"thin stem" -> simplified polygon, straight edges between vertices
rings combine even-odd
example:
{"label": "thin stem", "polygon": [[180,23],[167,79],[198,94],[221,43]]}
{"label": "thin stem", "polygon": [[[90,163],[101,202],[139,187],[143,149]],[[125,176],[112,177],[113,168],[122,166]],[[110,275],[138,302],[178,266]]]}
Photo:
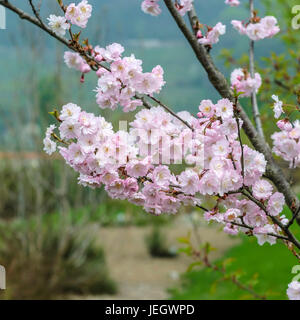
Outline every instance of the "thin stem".
{"label": "thin stem", "polygon": [[[248,229],[252,231],[254,228],[250,226],[245,224],[246,223],[240,223],[228,221],[224,221],[229,224],[241,227]],[[275,237],[282,240],[289,241],[291,240],[287,237],[273,233],[267,233],[267,235]],[[195,206],[201,209],[206,212],[207,212],[211,211],[202,206],[198,205]],[[242,193],[239,191],[235,193]]]}
{"label": "thin stem", "polygon": [[193,131],[195,130],[187,123],[189,122],[187,122],[180,117],[168,107],[163,103],[154,97],[149,95],[147,96],[150,98],[161,106],[168,112],[184,124],[190,129]]}
{"label": "thin stem", "polygon": [[246,190],[249,192],[247,192],[244,190],[242,190],[241,193],[258,206],[265,212],[268,217],[272,220],[274,224],[280,227],[282,231],[286,234],[289,239],[289,241],[295,245],[299,250],[300,248],[300,243],[295,237],[288,227],[283,225],[276,217],[270,215],[263,203],[258,200],[251,194],[249,190]]}
{"label": "thin stem", "polygon": [[[256,90],[257,89],[253,88],[251,95],[252,108],[254,119],[258,133],[264,140],[264,135],[261,120],[257,101]],[[254,41],[250,40],[249,56],[250,70],[250,74],[252,79],[255,79],[255,75],[254,54]],[[255,17],[254,16],[254,7],[253,0],[249,0],[251,18]]]}
{"label": "thin stem", "polygon": [[244,170],[245,172],[244,165],[244,149],[241,137],[240,127],[239,123],[239,119],[240,118],[236,117],[236,121],[238,130],[238,138],[240,143],[241,151],[241,157],[240,162],[241,160],[242,175],[244,181]]}
{"label": "thin stem", "polygon": [[35,7],[33,3],[33,0],[29,0],[29,3],[35,16],[38,20],[40,23],[40,24],[44,26],[44,24],[41,18],[40,19],[40,15],[38,11]]}

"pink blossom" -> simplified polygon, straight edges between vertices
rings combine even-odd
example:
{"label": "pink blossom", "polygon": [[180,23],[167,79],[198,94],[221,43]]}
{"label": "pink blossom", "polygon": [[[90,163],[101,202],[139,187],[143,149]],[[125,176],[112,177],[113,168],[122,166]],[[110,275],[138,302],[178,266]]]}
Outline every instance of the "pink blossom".
{"label": "pink blossom", "polygon": [[45,137],[43,141],[44,146],[43,150],[49,155],[53,154],[56,150],[56,143],[49,138],[51,137]]}
{"label": "pink blossom", "polygon": [[265,226],[268,222],[268,221],[267,217],[264,211],[260,210],[259,211],[257,206],[256,206],[253,211],[246,211],[246,214],[244,218],[244,222],[248,225],[255,228],[259,228]]}
{"label": "pink blossom", "polygon": [[276,234],[274,227],[268,224],[263,227],[255,228],[254,227],[253,233],[256,237],[259,245],[262,245],[267,242],[271,245],[275,244],[276,242],[276,237],[268,235],[269,234],[267,233]]}
{"label": "pink blossom", "polygon": [[289,132],[293,129],[293,125],[291,123],[288,119],[283,119],[278,121],[276,122],[278,123],[276,123],[279,129],[283,130],[281,131],[285,131]]}
{"label": "pink blossom", "polygon": [[253,194],[256,198],[261,200],[265,200],[271,196],[273,187],[272,186],[267,180],[266,180],[260,179],[262,180],[258,180],[253,186],[252,191],[253,189]]}
{"label": "pink blossom", "polygon": [[180,3],[179,4],[175,4],[175,5],[177,8],[180,15],[183,16],[189,11],[192,9],[193,5],[193,0],[180,0]]}
{"label": "pink blossom", "polygon": [[198,41],[200,44],[207,45],[212,45],[218,43],[220,35],[221,35],[225,34],[226,30],[226,26],[219,22],[211,29],[207,32],[206,36],[198,39]]}
{"label": "pink blossom", "polygon": [[233,117],[233,105],[231,101],[227,99],[222,99],[218,101],[219,102],[215,105],[216,109],[216,115],[221,117],[223,120],[228,119]]}
{"label": "pink blossom", "polygon": [[239,231],[238,227],[229,223],[227,223],[223,229],[224,232],[231,235],[236,235],[240,232]]}
{"label": "pink blossom", "polygon": [[159,165],[161,166],[157,166],[150,175],[148,175],[152,180],[153,182],[159,186],[169,186],[170,183],[172,178],[169,168],[167,166],[163,166]]}
{"label": "pink blossom", "polygon": [[65,35],[67,30],[69,30],[70,26],[69,22],[68,24],[66,18],[61,16],[58,16],[51,14],[48,19],[49,23],[48,22],[49,27],[53,30],[53,32],[60,36],[64,36]]}
{"label": "pink blossom", "polygon": [[242,21],[234,20],[232,20],[231,23],[234,28],[235,29],[242,35],[246,35],[246,28],[243,24]]}
{"label": "pink blossom", "polygon": [[77,53],[67,51],[64,55],[64,60],[66,64],[69,68],[73,68],[83,73],[87,73],[91,71],[91,69],[90,67],[82,57]]}
{"label": "pink blossom", "polygon": [[278,96],[274,95],[272,95],[272,99],[275,101],[274,106],[274,110],[275,118],[278,119],[281,115],[283,112],[282,105],[283,107],[283,102],[279,100]]}
{"label": "pink blossom", "polygon": [[159,0],[144,0],[141,5],[141,7],[142,11],[153,16],[156,16],[160,14],[161,12],[161,10],[158,3]]}
{"label": "pink blossom", "polygon": [[79,123],[71,118],[67,120],[62,122],[59,128],[61,138],[64,139],[68,139],[79,138],[80,134],[80,127]]}
{"label": "pink blossom", "polygon": [[71,22],[71,24],[74,24],[82,28],[86,28],[87,23],[90,17],[91,17],[92,9],[92,5],[88,4],[87,0],[82,0],[76,7],[75,3],[71,3],[66,9],[65,18]]}
{"label": "pink blossom", "polygon": [[298,281],[293,281],[288,285],[287,294],[289,299],[292,300],[300,300],[300,282]]}
{"label": "pink blossom", "polygon": [[254,41],[261,40],[266,38],[270,38],[277,34],[280,30],[280,29],[277,25],[277,20],[275,17],[271,16],[266,16],[256,23],[251,23],[251,22],[247,24],[237,20],[232,20],[232,24],[235,29],[241,34],[246,34],[250,39]]}
{"label": "pink blossom", "polygon": [[204,117],[209,118],[213,116],[215,112],[215,107],[211,100],[202,100],[202,101],[199,107],[200,114],[197,116],[201,117]]}
{"label": "pink blossom", "polygon": [[244,93],[239,96],[243,97],[247,97],[251,96],[252,92],[256,92],[257,93],[262,83],[262,81],[261,77],[259,73],[255,73],[255,79],[251,78],[250,74],[242,69],[240,68],[239,68],[234,70],[231,74],[231,87],[236,89],[238,93],[239,92],[243,92]]}
{"label": "pink blossom", "polygon": [[284,204],[285,204],[285,199],[283,194],[278,192],[275,192],[269,199],[267,208],[270,215],[275,216],[279,215],[282,212]]}
{"label": "pink blossom", "polygon": [[139,177],[143,177],[146,176],[148,171],[150,167],[149,163],[146,161],[142,161],[134,159],[129,163],[126,166],[126,170],[129,176],[137,178]]}
{"label": "pink blossom", "polygon": [[300,133],[300,121],[296,120],[293,124],[287,119],[283,119],[285,120],[278,121],[277,124],[281,130],[281,132],[275,132],[271,137],[273,141],[273,151],[274,153],[290,163],[290,167],[293,168],[300,166],[300,143],[299,139]]}
{"label": "pink blossom", "polygon": [[180,187],[181,189],[184,193],[193,195],[197,192],[199,191],[199,178],[197,174],[197,173],[192,170],[185,170],[180,174],[178,178]]}
{"label": "pink blossom", "polygon": [[225,0],[225,4],[227,4],[231,6],[232,7],[237,6],[241,3],[240,2],[239,0]]}
{"label": "pink blossom", "polygon": [[234,222],[237,218],[241,216],[241,211],[239,209],[235,209],[231,208],[232,209],[227,210],[224,215],[224,217],[225,221],[230,222]]}

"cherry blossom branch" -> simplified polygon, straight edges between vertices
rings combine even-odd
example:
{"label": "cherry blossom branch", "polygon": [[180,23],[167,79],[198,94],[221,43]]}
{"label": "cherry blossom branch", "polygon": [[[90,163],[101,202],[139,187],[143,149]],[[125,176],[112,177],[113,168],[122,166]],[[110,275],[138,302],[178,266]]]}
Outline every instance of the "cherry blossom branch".
{"label": "cherry blossom branch", "polygon": [[[0,0],[0,5],[4,6],[8,9],[16,13],[20,18],[28,21],[34,24],[65,45],[70,49],[78,53],[85,58],[86,58],[87,62],[91,62],[94,64],[90,67],[96,72],[99,68],[105,68],[108,72],[110,69],[106,66],[97,61],[80,47],[77,42],[74,41],[72,32],[69,33],[72,39],[71,41],[63,37],[59,36],[55,33],[47,26],[44,24],[31,0],[29,2],[34,13],[35,17],[30,16],[25,12],[18,8],[12,5],[9,1],[5,0]],[[147,96],[161,106],[167,111],[188,127],[192,130],[192,128],[188,123],[175,113],[171,109],[161,102],[151,96]],[[145,108],[149,109],[153,107],[144,97],[137,94],[135,98],[142,100],[143,104]],[[94,68],[92,67],[96,65],[98,68]]]}
{"label": "cherry blossom branch", "polygon": [[[230,224],[233,225],[248,229],[250,230],[254,230],[254,227],[252,227],[248,225],[241,223],[233,222],[229,221],[225,221],[225,222]],[[275,237],[282,240],[286,241],[290,241],[289,238],[284,236],[273,233],[266,233],[266,235]]]}
{"label": "cherry blossom branch", "polygon": [[168,112],[183,123],[190,129],[193,131],[195,130],[188,124],[188,123],[179,116],[163,103],[154,97],[149,95],[147,96],[150,98],[161,106]]}
{"label": "cherry blossom branch", "polygon": [[293,243],[299,250],[300,248],[300,244],[299,240],[297,240],[293,234],[289,229],[288,227],[283,225],[276,217],[270,215],[267,209],[262,202],[261,202],[255,198],[252,194],[248,188],[247,193],[244,188],[243,190],[242,188],[241,193],[242,194],[247,197],[247,198],[253,202],[263,210],[266,214],[272,220],[274,224],[280,227],[282,231],[286,234],[289,239],[289,241]]}
{"label": "cherry blossom branch", "polygon": [[[256,88],[253,88],[251,95],[251,98],[253,115],[257,130],[261,137],[264,139],[264,135],[261,120],[259,111],[258,106],[256,92]],[[250,74],[252,79],[255,79],[255,73],[254,52],[254,41],[250,39],[249,54]],[[253,0],[249,0],[251,18],[255,17],[254,16],[254,5]]]}
{"label": "cherry blossom branch", "polygon": [[[251,231],[254,230],[254,227],[252,227],[244,223],[240,223],[229,221],[223,221],[232,225],[233,225],[244,228],[251,230]],[[266,235],[275,237],[282,240],[287,241],[294,243],[295,242],[291,241],[289,237],[288,237],[273,233],[266,233]],[[195,206],[197,207],[205,212],[209,212],[211,211],[202,206],[198,205]],[[237,191],[235,192],[231,192],[231,194],[233,193],[238,194],[242,194],[242,192],[241,191]],[[299,248],[300,250],[300,247]]]}
{"label": "cherry blossom branch", "polygon": [[[245,132],[255,148],[260,152],[263,153],[267,161],[267,167],[266,176],[276,185],[277,189],[285,195],[286,202],[293,213],[297,217],[296,219],[300,221],[299,212],[300,204],[298,199],[286,179],[280,167],[278,167],[274,160],[269,146],[259,135],[246,114],[242,107],[238,103],[237,107],[237,111],[243,122],[243,128]],[[222,97],[227,98],[233,101],[234,97],[225,77],[217,68],[214,63],[206,48],[198,43],[196,38],[186,25],[183,19],[178,13],[178,11],[171,0],[164,0],[166,5],[180,29],[190,44],[199,61],[203,66],[207,73],[210,81],[221,95]],[[6,0],[0,0],[0,4],[17,14],[22,19],[24,19],[34,24],[65,45],[73,51],[77,52],[88,60],[95,62],[93,58],[86,53],[82,48],[75,43],[57,35],[51,29],[44,25],[36,18],[31,16],[14,6]],[[142,100],[146,108],[150,108],[152,107],[143,96]],[[195,21],[195,12],[192,10],[191,17],[194,12],[193,19]],[[109,70],[106,66],[100,66]],[[170,111],[169,107],[166,111]]]}
{"label": "cherry blossom branch", "polygon": [[[284,194],[286,202],[293,214],[300,208],[300,202],[284,175],[283,171],[276,163],[273,157],[272,152],[268,144],[260,136],[247,115],[239,103],[237,105],[237,111],[240,117],[243,121],[243,128],[245,132],[255,149],[263,154],[267,161],[266,175],[276,186],[279,192]],[[198,60],[205,70],[210,81],[223,98],[227,98],[234,102],[234,95],[225,77],[218,69],[215,65],[209,53],[205,47],[198,43],[197,39],[187,26],[175,7],[172,0],[164,0],[165,5],[174,19],[178,27],[192,48]],[[192,28],[198,20],[194,7],[190,12],[189,16]],[[297,219],[298,224],[300,224],[300,217],[298,212]]]}

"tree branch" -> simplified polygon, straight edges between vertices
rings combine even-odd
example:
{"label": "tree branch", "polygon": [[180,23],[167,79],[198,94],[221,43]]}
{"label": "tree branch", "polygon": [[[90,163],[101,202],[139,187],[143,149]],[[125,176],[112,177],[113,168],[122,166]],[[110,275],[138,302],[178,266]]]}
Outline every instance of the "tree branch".
{"label": "tree branch", "polygon": [[[247,115],[239,103],[237,105],[237,111],[240,117],[243,121],[243,129],[254,147],[258,151],[264,155],[267,161],[266,175],[276,186],[279,192],[284,194],[286,202],[293,214],[300,208],[300,202],[284,175],[282,170],[275,162],[270,147],[260,136]],[[205,70],[210,81],[223,98],[227,98],[233,102],[234,102],[234,96],[225,77],[218,69],[215,65],[209,53],[204,46],[198,43],[197,39],[187,26],[175,7],[172,0],[164,0],[165,4],[176,23],[179,28],[189,43],[199,61]],[[194,8],[190,11],[189,16],[192,27],[198,19]],[[297,220],[300,225],[300,215],[298,214]]]}
{"label": "tree branch", "polygon": [[[259,135],[264,139],[264,135],[261,120],[259,111],[258,106],[256,92],[256,88],[253,88],[251,95],[251,100],[253,115],[257,130]],[[254,41],[250,39],[249,52],[249,59],[250,71],[250,75],[252,79],[255,79],[255,74],[254,53]],[[253,0],[249,0],[251,18],[255,17],[254,16],[254,9]]]}

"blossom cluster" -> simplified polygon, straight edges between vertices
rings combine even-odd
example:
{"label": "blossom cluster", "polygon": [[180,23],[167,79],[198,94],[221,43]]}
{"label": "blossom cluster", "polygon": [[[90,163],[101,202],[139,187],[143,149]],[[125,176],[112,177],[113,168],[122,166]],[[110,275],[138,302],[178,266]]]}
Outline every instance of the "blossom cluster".
{"label": "blossom cluster", "polygon": [[208,28],[208,30],[206,34],[204,36],[201,30],[200,29],[197,33],[198,42],[201,44],[206,45],[210,45],[210,46],[219,42],[219,39],[220,35],[224,35],[226,31],[226,26],[219,22],[212,28]]}
{"label": "blossom cluster", "polygon": [[277,34],[280,30],[279,26],[277,24],[277,19],[273,16],[267,16],[254,23],[253,22],[247,23],[246,24],[241,21],[237,20],[232,20],[231,23],[236,30],[240,32],[239,33],[243,35],[247,35],[250,39],[254,41],[261,40],[266,38],[270,38]]}
{"label": "blossom cluster", "polygon": [[152,96],[155,93],[159,93],[165,83],[163,77],[164,72],[161,66],[154,67],[151,72],[144,73],[142,67],[142,60],[136,59],[134,55],[127,57],[122,57],[121,55],[125,48],[118,44],[113,44],[105,48],[95,47],[96,60],[100,62],[104,61],[110,63],[110,71],[100,68],[97,74],[99,76],[96,99],[100,108],[109,108],[113,110],[119,105],[122,107],[124,112],[132,111],[143,104],[141,99],[136,98],[136,94],[143,94]]}
{"label": "blossom cluster", "polygon": [[66,64],[69,68],[73,68],[78,71],[79,71],[84,74],[90,72],[91,70],[91,69],[88,63],[81,57],[79,53],[75,52],[66,51],[64,54],[64,60]]}
{"label": "blossom cluster", "polygon": [[[105,68],[100,66],[97,72],[98,78],[98,85],[96,89],[96,100],[99,107],[103,109],[108,108],[115,110],[119,104],[122,107],[124,112],[134,111],[139,106],[143,104],[142,100],[136,97],[137,94],[152,95],[159,92],[165,83],[163,76],[164,72],[161,66],[154,67],[151,72],[143,73],[142,62],[133,55],[126,57],[122,57],[124,49],[119,43],[114,43],[103,48],[96,46],[92,51],[92,57],[99,63],[107,63],[110,68]],[[91,69],[84,59],[77,53],[69,52],[65,52],[64,59],[68,67],[73,68],[83,73],[88,73]]]}
{"label": "blossom cluster", "polygon": [[[142,11],[153,16],[157,16],[161,13],[161,9],[159,5],[159,0],[144,0],[141,5],[141,7]],[[179,0],[181,1],[176,1],[175,6],[177,9],[180,15],[183,16],[189,11],[192,9],[193,1],[194,0]]]}
{"label": "blossom cluster", "polygon": [[[237,135],[243,122],[234,116],[234,105],[227,99],[221,99],[215,104],[209,100],[202,100],[197,118],[186,112],[181,112],[177,115],[189,124],[189,127],[159,106],[142,110],[136,114],[134,121],[130,125],[129,132],[121,130],[114,131],[112,125],[102,117],[84,111],[78,106],[71,103],[64,106],[59,116],[59,141],[63,141],[67,146],[59,147],[59,151],[67,163],[80,174],[79,183],[85,186],[96,187],[103,185],[111,198],[126,199],[135,204],[143,206],[146,211],[156,215],[164,213],[175,214],[182,205],[199,205],[203,196],[218,196],[218,205],[205,214],[207,221],[214,220],[224,224],[224,231],[236,235],[239,231],[246,232],[250,230],[237,225],[244,223],[253,230],[253,234],[257,236],[259,244],[267,242],[273,244],[277,240],[273,235],[281,231],[269,221],[268,216],[278,216],[283,223],[287,223],[286,217],[279,217],[285,201],[281,193],[273,192],[273,186],[262,178],[266,167],[266,162],[263,155],[247,146],[243,146],[244,165],[242,167],[242,147]],[[248,187],[253,196],[267,208],[267,213],[237,191],[244,186]],[[50,139],[56,127],[52,126],[47,130],[45,141],[45,150],[50,154],[56,149],[55,142]],[[170,170],[170,163],[182,163],[183,160],[186,168],[177,175]]]}
{"label": "blossom cluster", "polygon": [[[278,121],[277,124],[278,128],[282,131],[278,132],[275,132],[271,137],[273,141],[273,152],[278,156],[289,162],[290,168],[300,167],[300,121],[298,120],[291,122],[287,117]],[[274,99],[277,100],[274,105],[275,115],[278,119],[282,111],[282,105],[283,103],[279,100],[277,96],[273,96]],[[278,108],[281,109],[279,112]]]}
{"label": "blossom cluster", "polygon": [[[300,167],[300,120],[293,121],[295,122],[290,121],[288,117],[284,117],[286,118],[277,121],[277,125],[281,132],[275,132],[271,137],[273,141],[273,152],[278,156],[289,162],[291,168]],[[283,107],[283,102],[275,95],[273,95],[272,98],[275,102],[273,108],[274,112],[274,116],[277,120],[284,112]]]}
{"label": "blossom cluster", "polygon": [[252,92],[256,92],[257,93],[262,83],[262,81],[261,77],[259,73],[255,73],[255,78],[252,78],[247,70],[240,68],[234,70],[231,74],[231,87],[236,89],[237,92],[242,92],[241,97],[247,97],[251,96]]}
{"label": "blossom cluster", "polygon": [[57,35],[62,36],[66,35],[66,31],[70,29],[71,24],[75,25],[81,28],[86,28],[87,23],[91,15],[92,11],[92,7],[87,0],[83,0],[77,5],[74,4],[76,3],[72,3],[66,8],[64,16],[58,16],[51,14],[48,19],[48,23],[50,27]]}
{"label": "blossom cluster", "polygon": [[82,28],[86,28],[87,23],[92,13],[92,5],[88,4],[87,0],[82,0],[77,6],[73,3],[72,3],[67,7],[65,15],[66,19],[70,21],[72,25],[73,24],[78,26]]}

